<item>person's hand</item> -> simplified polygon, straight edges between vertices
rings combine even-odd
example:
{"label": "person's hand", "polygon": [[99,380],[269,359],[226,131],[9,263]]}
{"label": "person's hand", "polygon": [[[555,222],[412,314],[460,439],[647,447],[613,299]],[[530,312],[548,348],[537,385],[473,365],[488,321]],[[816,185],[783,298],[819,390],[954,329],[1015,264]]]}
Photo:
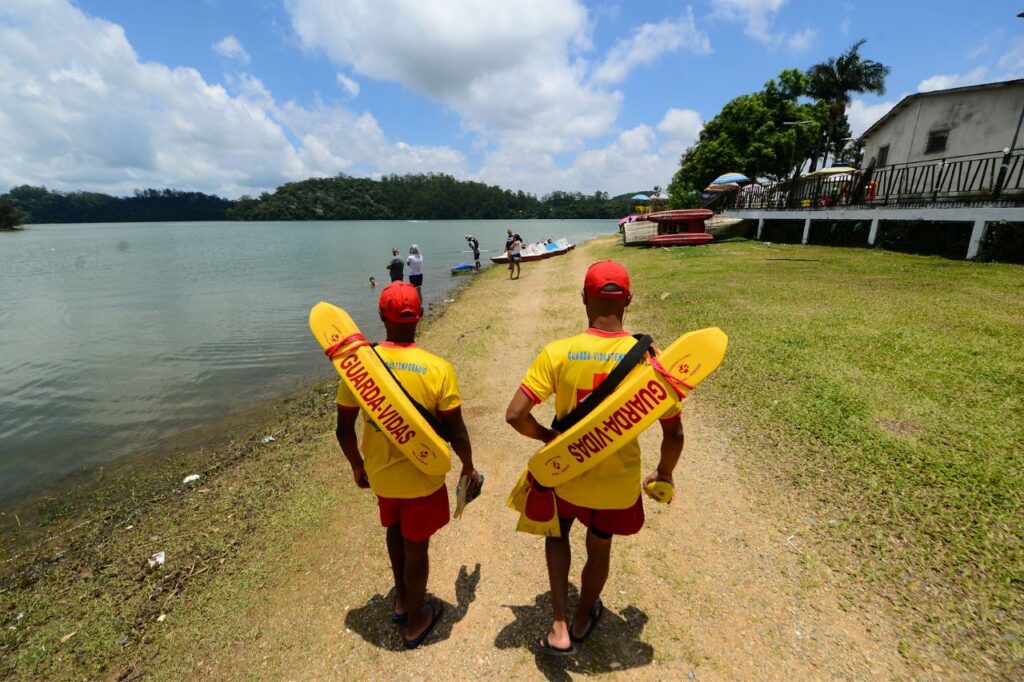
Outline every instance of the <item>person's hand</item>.
{"label": "person's hand", "polygon": [[463,467],[460,473],[460,481],[463,476],[468,476],[470,480],[467,492],[468,493],[476,489],[480,486],[480,476],[478,471],[472,466],[463,466]]}
{"label": "person's hand", "polygon": [[359,488],[366,489],[370,487],[367,475],[364,466],[355,467],[355,465],[352,470],[355,483]]}
{"label": "person's hand", "polygon": [[644,488],[652,482],[657,481],[662,481],[674,486],[674,481],[672,472],[665,473],[655,468],[644,480],[643,485]]}

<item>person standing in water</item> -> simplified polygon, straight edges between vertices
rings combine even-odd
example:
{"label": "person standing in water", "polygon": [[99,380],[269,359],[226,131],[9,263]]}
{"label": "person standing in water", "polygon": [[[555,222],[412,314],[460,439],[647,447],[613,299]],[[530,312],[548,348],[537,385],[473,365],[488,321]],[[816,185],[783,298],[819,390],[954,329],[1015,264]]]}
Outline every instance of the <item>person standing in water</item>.
{"label": "person standing in water", "polygon": [[403,281],[404,275],[404,263],[399,254],[398,248],[392,248],[392,258],[387,266],[387,270],[389,271],[391,282],[399,281]]}
{"label": "person standing in water", "polygon": [[409,269],[409,281],[420,293],[423,280],[422,268],[423,260],[418,245],[414,244],[410,246],[409,253],[406,263]]}
{"label": "person standing in water", "polygon": [[472,251],[475,264],[475,269],[478,270],[481,268],[480,259],[480,250],[479,241],[472,235],[467,234],[466,239]]}

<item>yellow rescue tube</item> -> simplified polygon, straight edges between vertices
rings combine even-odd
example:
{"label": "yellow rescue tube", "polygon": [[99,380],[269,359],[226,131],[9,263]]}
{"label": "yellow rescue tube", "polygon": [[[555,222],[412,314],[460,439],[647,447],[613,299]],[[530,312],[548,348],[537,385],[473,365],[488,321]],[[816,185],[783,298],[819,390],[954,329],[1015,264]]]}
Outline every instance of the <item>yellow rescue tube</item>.
{"label": "yellow rescue tube", "polygon": [[529,460],[528,467],[540,484],[553,487],[577,477],[597,465],[664,415],[701,381],[716,369],[724,357],[728,341],[727,337],[717,326],[686,333],[662,351],[656,358],[665,374],[656,369],[648,359],[634,369],[607,398],[583,419],[548,443]]}
{"label": "yellow rescue tube", "polygon": [[311,309],[309,319],[310,329],[322,347],[329,352],[333,365],[363,410],[396,448],[409,458],[415,466],[428,475],[444,475],[449,471],[451,461],[448,446],[423,417],[391,376],[379,357],[363,338],[356,324],[342,308],[321,301]]}

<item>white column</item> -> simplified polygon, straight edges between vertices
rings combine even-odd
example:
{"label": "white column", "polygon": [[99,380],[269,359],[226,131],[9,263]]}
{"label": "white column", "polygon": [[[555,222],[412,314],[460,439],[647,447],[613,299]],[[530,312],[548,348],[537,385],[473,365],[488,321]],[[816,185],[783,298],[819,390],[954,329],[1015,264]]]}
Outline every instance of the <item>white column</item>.
{"label": "white column", "polygon": [[973,228],[966,257],[970,259],[976,258],[982,241],[985,235],[987,223],[984,219],[979,219],[974,221]]}
{"label": "white column", "polygon": [[756,235],[757,240],[761,240],[763,228],[765,221],[766,220],[762,217],[758,219],[757,230],[757,237]]}
{"label": "white column", "polygon": [[871,221],[868,239],[868,244],[872,246],[876,244],[877,235],[879,224],[879,219],[874,217]]}
{"label": "white column", "polygon": [[803,234],[802,237],[802,244],[806,244],[808,243],[811,221],[810,217],[805,219]]}

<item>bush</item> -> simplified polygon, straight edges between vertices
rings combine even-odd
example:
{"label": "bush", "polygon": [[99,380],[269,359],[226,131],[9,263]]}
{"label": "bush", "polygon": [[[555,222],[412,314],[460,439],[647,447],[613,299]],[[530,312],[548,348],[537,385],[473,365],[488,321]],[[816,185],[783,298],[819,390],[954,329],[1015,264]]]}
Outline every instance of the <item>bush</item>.
{"label": "bush", "polygon": [[876,242],[876,246],[893,251],[926,255],[938,255],[952,258],[965,259],[973,227],[972,223],[927,221],[917,221],[880,221]]}
{"label": "bush", "polygon": [[761,238],[764,241],[779,243],[801,243],[803,234],[804,221],[800,220],[765,220]]}
{"label": "bush", "polygon": [[0,197],[0,230],[9,230],[14,229],[23,224],[28,217],[19,208],[15,202],[5,197]]}
{"label": "bush", "polygon": [[981,243],[978,256],[979,260],[1024,264],[1024,223],[1002,221],[989,224],[984,238]]}
{"label": "bush", "polygon": [[812,221],[808,241],[811,244],[835,246],[860,247],[867,246],[870,227],[870,221],[834,220],[827,221]]}

